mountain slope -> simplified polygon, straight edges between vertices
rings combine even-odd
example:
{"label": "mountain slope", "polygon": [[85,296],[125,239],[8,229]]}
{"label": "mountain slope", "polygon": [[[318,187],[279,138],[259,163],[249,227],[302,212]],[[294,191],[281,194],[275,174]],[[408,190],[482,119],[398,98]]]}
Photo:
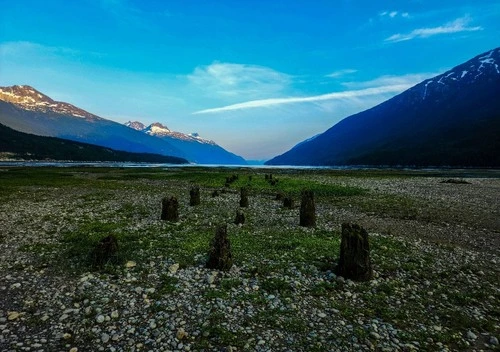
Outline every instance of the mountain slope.
{"label": "mountain slope", "polygon": [[180,164],[187,163],[187,160],[175,157],[166,156],[155,154],[124,152],[98,146],[51,137],[37,136],[16,131],[10,128],[0,124],[0,156],[7,156],[11,159],[38,160],[47,160],[96,161],[145,162]]}
{"label": "mountain slope", "polygon": [[153,153],[172,156],[183,157],[184,153],[171,145],[166,141],[158,139],[131,129],[119,123],[104,119],[66,103],[56,102],[29,86],[14,86],[12,87],[0,87],[0,123],[18,131],[36,135],[56,137],[92,144],[123,151],[147,153]]}
{"label": "mountain slope", "polygon": [[128,121],[126,126],[142,132],[162,139],[185,153],[186,158],[193,162],[201,164],[212,164],[245,165],[246,161],[241,157],[229,152],[212,141],[201,138],[197,133],[187,135],[183,133],[172,131],[160,123],[156,122],[146,127],[144,124],[138,121]]}
{"label": "mountain slope", "polygon": [[312,140],[300,143],[287,152],[268,161],[267,165],[392,165],[439,166],[483,166],[487,167],[500,166],[500,65],[500,47],[478,56],[434,78],[426,80],[389,100],[370,109],[346,118]]}

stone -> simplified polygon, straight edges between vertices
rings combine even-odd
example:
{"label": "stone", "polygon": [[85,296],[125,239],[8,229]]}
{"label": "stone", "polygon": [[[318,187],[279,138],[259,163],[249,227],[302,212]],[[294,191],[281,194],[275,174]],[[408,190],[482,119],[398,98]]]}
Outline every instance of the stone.
{"label": "stone", "polygon": [[248,189],[244,187],[243,186],[240,190],[240,207],[247,207],[249,206],[248,199]]}
{"label": "stone", "polygon": [[313,191],[309,190],[302,191],[302,196],[300,210],[300,226],[307,227],[314,227],[316,224],[316,219],[315,206],[314,195]]}
{"label": "stone", "polygon": [[381,337],[377,332],[373,331],[371,332],[370,333],[370,337],[375,338],[373,339],[379,340]]}
{"label": "stone", "polygon": [[112,310],[111,317],[111,318],[116,319],[119,317],[119,313],[118,310],[114,310],[113,312]]}
{"label": "stone", "polygon": [[105,321],[105,317],[103,315],[99,315],[96,317],[96,321],[99,323],[101,323]]}
{"label": "stone", "polygon": [[8,312],[8,320],[11,321],[18,319],[20,315],[20,313],[15,311],[11,311],[13,312]]}
{"label": "stone", "polygon": [[176,336],[178,340],[182,340],[186,338],[188,335],[188,333],[183,329],[185,328],[179,328],[177,331]]}
{"label": "stone", "polygon": [[116,254],[118,250],[118,241],[116,237],[112,234],[105,237],[98,242],[94,248],[91,255],[92,259],[92,265],[95,267],[102,267],[108,263],[112,262],[116,262]]}
{"label": "stone", "polygon": [[215,235],[211,242],[210,247],[208,260],[205,267],[212,269],[225,270],[229,270],[232,266],[233,262],[230,243],[229,239],[227,235],[227,225],[220,225],[217,226]]}
{"label": "stone", "polygon": [[127,261],[125,265],[126,268],[132,268],[136,266],[136,262],[134,261]]}
{"label": "stone", "polygon": [[283,207],[288,209],[292,209],[294,206],[294,202],[292,197],[291,196],[287,196],[283,198]]}
{"label": "stone", "polygon": [[161,220],[164,220],[173,222],[177,222],[179,219],[179,210],[178,212],[179,204],[177,198],[173,196],[169,197],[167,197],[163,198],[162,203],[162,207]]}
{"label": "stone", "polygon": [[169,270],[170,273],[176,273],[178,271],[179,267],[179,263],[175,263],[171,265],[168,270]]}
{"label": "stone", "polygon": [[468,329],[466,336],[467,339],[471,341],[473,341],[477,339],[477,335],[471,331],[469,330]]}
{"label": "stone", "polygon": [[244,224],[245,222],[245,217],[244,213],[240,210],[239,209],[236,213],[236,217],[235,218],[234,223],[238,225],[239,224]]}
{"label": "stone", "polygon": [[70,349],[69,352],[78,352],[78,348],[76,347],[74,347]]}
{"label": "stone", "polygon": [[110,337],[107,333],[103,333],[101,336],[101,340],[103,343],[107,343],[110,339]]}
{"label": "stone", "polygon": [[340,258],[335,271],[336,275],[341,276],[346,279],[350,279],[356,281],[369,281],[373,276],[373,272],[371,264],[369,243],[368,238],[368,232],[357,224],[345,223],[342,226],[342,233],[340,253]]}
{"label": "stone", "polygon": [[499,345],[499,342],[497,338],[493,336],[490,336],[490,337],[488,341],[489,344],[491,345],[495,345],[495,346]]}
{"label": "stone", "polygon": [[198,186],[191,188],[190,193],[190,206],[193,206],[200,205],[201,201],[200,200],[200,190]]}

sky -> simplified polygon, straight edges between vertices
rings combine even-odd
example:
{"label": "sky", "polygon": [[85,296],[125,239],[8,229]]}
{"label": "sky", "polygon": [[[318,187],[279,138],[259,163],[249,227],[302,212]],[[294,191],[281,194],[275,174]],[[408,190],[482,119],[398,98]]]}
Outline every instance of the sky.
{"label": "sky", "polygon": [[0,0],[0,86],[27,84],[56,100],[68,102],[95,114],[122,123],[135,119],[146,124],[160,122],[172,130],[188,133],[196,132],[246,159],[264,160],[283,153],[303,140],[325,131],[345,117],[376,105],[422,81],[445,71],[481,53],[500,46],[500,0],[381,1],[361,0],[215,0],[211,1],[191,0],[148,1],[144,0],[17,0]]}

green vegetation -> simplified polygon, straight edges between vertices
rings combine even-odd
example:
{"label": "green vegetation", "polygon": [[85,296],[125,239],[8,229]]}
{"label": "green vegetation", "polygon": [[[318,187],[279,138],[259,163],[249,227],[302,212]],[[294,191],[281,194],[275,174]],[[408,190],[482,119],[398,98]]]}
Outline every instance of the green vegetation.
{"label": "green vegetation", "polygon": [[[373,266],[377,274],[374,281],[354,284],[335,279],[332,273],[339,252],[341,219],[336,219],[330,212],[355,209],[378,219],[387,218],[427,222],[438,221],[453,213],[419,198],[378,192],[346,184],[347,171],[334,172],[276,171],[272,178],[279,180],[274,186],[264,177],[265,173],[247,169],[210,169],[189,167],[168,169],[54,168],[3,168],[0,172],[0,200],[7,202],[46,202],[60,211],[30,214],[44,223],[40,242],[19,244],[19,251],[37,257],[39,267],[49,267],[60,275],[72,276],[90,271],[105,278],[112,276],[120,278],[130,273],[124,266],[129,261],[136,261],[133,275],[155,289],[149,295],[151,312],[166,309],[170,297],[187,294],[182,277],[165,269],[171,263],[179,263],[179,271],[203,267],[216,224],[227,223],[236,270],[230,273],[219,273],[216,280],[199,291],[198,302],[206,318],[196,328],[202,332],[191,340],[201,349],[251,346],[255,334],[246,332],[245,327],[253,327],[260,333],[271,330],[295,334],[292,348],[316,350],[329,349],[310,334],[314,326],[301,313],[306,311],[328,312],[320,319],[346,319],[352,326],[352,337],[362,342],[370,338],[369,324],[375,319],[399,330],[398,339],[410,343],[417,341],[423,350],[433,350],[438,342],[456,349],[466,349],[462,337],[467,330],[498,335],[500,320],[498,282],[498,270],[487,271],[467,255],[463,263],[446,262],[447,257],[458,256],[456,246],[424,245],[384,233],[370,236]],[[298,227],[297,209],[283,209],[273,196],[279,191],[296,197],[306,188],[314,191],[321,212],[316,229]],[[115,261],[102,268],[92,268],[90,256],[98,241],[111,234],[117,237],[119,245]],[[177,223],[159,221],[161,197],[171,194],[179,195],[181,217]],[[250,188],[250,207],[244,210],[247,221],[242,227],[232,224],[239,197],[238,191],[243,185]],[[229,312],[219,310],[221,304],[235,303],[240,309],[253,308],[237,328],[226,323]],[[201,205],[189,208],[188,193],[194,183],[201,187]],[[52,199],[53,191],[71,194],[60,203]],[[382,173],[368,172],[355,177],[387,177]],[[469,275],[484,269],[480,282],[470,279]],[[209,196],[214,189],[226,189],[218,198]],[[226,178],[234,174],[240,176],[226,188]],[[474,318],[468,312],[481,308],[481,316]],[[333,332],[327,339],[334,341],[342,337]],[[411,178],[412,174],[398,174],[398,177]],[[205,282],[206,271],[197,280]],[[423,331],[421,325],[437,329]],[[156,269],[161,275],[150,275]],[[3,234],[0,243],[8,237]]]}

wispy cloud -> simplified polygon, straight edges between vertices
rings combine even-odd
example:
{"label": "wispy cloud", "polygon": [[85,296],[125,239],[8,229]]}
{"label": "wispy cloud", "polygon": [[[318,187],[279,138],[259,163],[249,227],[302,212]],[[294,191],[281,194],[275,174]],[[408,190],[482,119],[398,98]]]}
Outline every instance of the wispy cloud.
{"label": "wispy cloud", "polygon": [[256,65],[215,62],[210,65],[197,67],[188,77],[189,82],[197,88],[211,95],[216,95],[224,97],[237,97],[243,95],[249,97],[261,97],[282,92],[291,84],[292,76],[274,70],[270,68]]}
{"label": "wispy cloud", "polygon": [[353,81],[343,82],[342,85],[350,89],[361,89],[373,87],[388,86],[401,85],[408,86],[412,86],[423,81],[424,80],[442,73],[442,72],[429,72],[425,73],[417,73],[401,75],[384,75],[371,80],[365,81]]}
{"label": "wispy cloud", "polygon": [[325,75],[325,77],[332,78],[336,78],[347,75],[352,74],[357,72],[357,70],[353,69],[344,69],[336,71],[335,71],[329,74]]}
{"label": "wispy cloud", "polygon": [[395,17],[409,18],[410,16],[408,12],[394,11],[384,11],[379,13],[379,16],[382,17],[397,18]]}
{"label": "wispy cloud", "polygon": [[405,41],[417,38],[427,38],[435,35],[456,33],[463,32],[467,32],[478,31],[484,29],[480,26],[468,26],[471,20],[468,16],[464,16],[453,21],[437,27],[415,29],[409,33],[404,34],[398,33],[391,36],[385,39],[385,41],[390,42],[398,42]]}
{"label": "wispy cloud", "polygon": [[238,110],[276,106],[285,104],[302,103],[317,102],[331,100],[335,100],[352,99],[361,97],[393,93],[395,94],[401,92],[409,87],[409,85],[399,84],[401,85],[395,85],[370,88],[359,90],[344,91],[305,97],[297,97],[277,98],[254,100],[236,104],[229,105],[217,108],[207,109],[194,112],[193,114],[204,114]]}

